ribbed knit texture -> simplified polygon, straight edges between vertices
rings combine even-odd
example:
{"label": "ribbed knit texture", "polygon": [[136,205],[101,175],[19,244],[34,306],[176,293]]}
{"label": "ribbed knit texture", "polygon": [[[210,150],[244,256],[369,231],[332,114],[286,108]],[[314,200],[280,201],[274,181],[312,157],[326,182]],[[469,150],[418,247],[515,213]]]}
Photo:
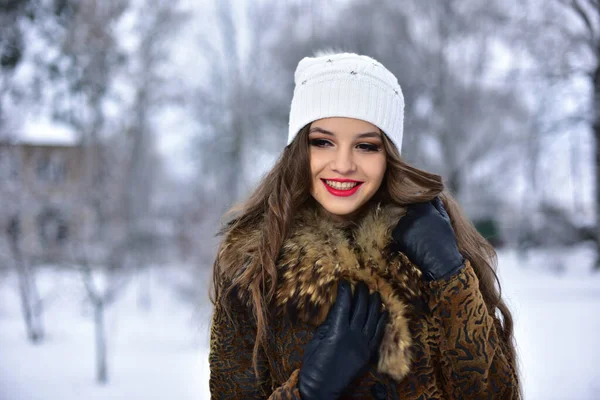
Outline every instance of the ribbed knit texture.
{"label": "ribbed knit texture", "polygon": [[319,119],[330,117],[344,117],[364,120],[376,126],[386,134],[400,151],[403,136],[404,102],[402,91],[395,76],[380,63],[371,57],[348,53],[341,53],[314,57],[306,57],[299,62],[295,74],[295,87],[290,114],[288,140],[289,145],[302,128],[309,123]]}

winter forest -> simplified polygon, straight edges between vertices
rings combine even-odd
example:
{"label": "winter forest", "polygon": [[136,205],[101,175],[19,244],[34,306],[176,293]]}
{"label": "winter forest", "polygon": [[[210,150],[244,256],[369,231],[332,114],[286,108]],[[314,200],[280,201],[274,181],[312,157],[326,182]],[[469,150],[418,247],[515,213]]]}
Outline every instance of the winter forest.
{"label": "winter forest", "polygon": [[0,0],[0,400],[99,399],[208,399],[208,338],[212,305],[209,299],[210,276],[224,211],[241,202],[284,149],[295,67],[300,59],[325,48],[375,56],[398,77],[406,100],[403,158],[416,167],[439,174],[478,229],[496,247],[502,292],[514,315],[520,369],[526,399],[597,399],[600,386],[598,331],[600,327],[600,8],[599,0],[379,1],[355,0]]}

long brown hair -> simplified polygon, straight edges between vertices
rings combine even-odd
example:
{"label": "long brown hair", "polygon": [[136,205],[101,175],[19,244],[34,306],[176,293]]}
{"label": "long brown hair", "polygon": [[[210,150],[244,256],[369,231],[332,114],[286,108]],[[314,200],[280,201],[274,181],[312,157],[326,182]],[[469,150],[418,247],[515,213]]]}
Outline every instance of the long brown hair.
{"label": "long brown hair", "polygon": [[[238,215],[220,232],[225,235],[259,229],[259,239],[245,245],[247,257],[243,262],[233,262],[226,255],[227,249],[223,246],[226,240],[222,240],[213,268],[213,286],[212,301],[221,305],[227,310],[230,296],[235,292],[245,290],[250,298],[257,331],[253,354],[253,360],[256,371],[258,352],[265,342],[269,316],[268,310],[276,290],[277,274],[276,262],[282,245],[289,232],[293,215],[310,200],[310,186],[311,182],[308,137],[309,126],[305,126],[299,133],[293,142],[285,148],[276,164],[245,203],[232,209],[229,213]],[[377,196],[384,201],[404,206],[414,203],[430,201],[436,196],[440,196],[451,219],[460,251],[464,257],[470,261],[479,280],[479,287],[489,312],[494,317],[498,310],[502,317],[498,332],[504,343],[510,363],[516,367],[516,354],[513,337],[513,321],[511,313],[501,297],[500,285],[496,272],[497,260],[495,250],[479,233],[467,218],[449,192],[445,190],[441,177],[410,166],[402,160],[396,147],[386,136],[382,135],[387,157],[387,168],[383,182]]]}

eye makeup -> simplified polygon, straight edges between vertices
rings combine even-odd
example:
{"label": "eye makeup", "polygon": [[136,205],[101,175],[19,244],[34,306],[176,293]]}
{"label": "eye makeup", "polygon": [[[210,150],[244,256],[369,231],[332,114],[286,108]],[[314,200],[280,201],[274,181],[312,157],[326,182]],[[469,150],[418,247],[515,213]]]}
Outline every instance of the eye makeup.
{"label": "eye makeup", "polygon": [[332,143],[328,140],[326,139],[316,138],[314,139],[309,139],[309,143],[311,146],[320,147],[326,147],[330,145],[332,145]]}
{"label": "eye makeup", "polygon": [[[380,144],[365,142],[361,143],[358,143],[355,147],[364,152],[369,152],[367,153],[376,152],[380,152],[382,149],[382,145]],[[309,143],[311,146],[320,147],[318,148],[334,146],[330,140],[326,139],[318,138],[309,139]]]}
{"label": "eye makeup", "polygon": [[368,143],[361,143],[356,146],[362,150],[368,152],[379,152],[382,150],[382,146],[380,144]]}

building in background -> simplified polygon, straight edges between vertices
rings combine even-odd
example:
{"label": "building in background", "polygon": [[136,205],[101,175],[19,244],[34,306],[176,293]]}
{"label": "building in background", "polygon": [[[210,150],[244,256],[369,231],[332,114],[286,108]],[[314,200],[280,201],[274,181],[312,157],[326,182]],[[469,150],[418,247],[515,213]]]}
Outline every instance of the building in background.
{"label": "building in background", "polygon": [[0,139],[0,193],[2,193],[2,209],[0,213],[0,227],[6,242],[0,245],[9,247],[12,253],[16,250],[33,262],[59,262],[69,259],[69,243],[84,234],[90,225],[90,213],[86,211],[81,198],[81,187],[80,182],[84,173],[82,149],[74,135],[57,130],[50,135],[40,135],[30,134]]}

